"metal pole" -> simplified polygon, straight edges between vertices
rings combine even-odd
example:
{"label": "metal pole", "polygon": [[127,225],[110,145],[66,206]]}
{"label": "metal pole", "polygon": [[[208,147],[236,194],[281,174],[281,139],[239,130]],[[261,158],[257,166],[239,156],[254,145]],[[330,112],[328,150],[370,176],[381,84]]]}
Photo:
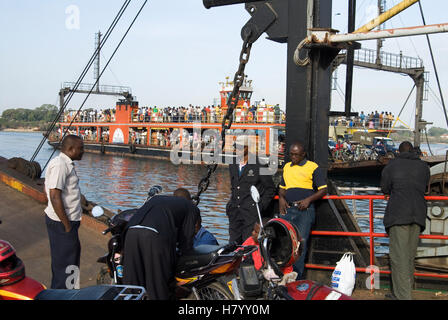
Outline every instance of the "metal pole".
{"label": "metal pole", "polygon": [[377,17],[373,19],[369,22],[360,28],[355,31],[355,33],[360,33],[369,31],[373,29],[391,18],[404,10],[414,4],[420,0],[403,0],[403,1]]}
{"label": "metal pole", "polygon": [[[329,119],[331,88],[331,63],[336,55],[334,51],[321,49],[314,50],[310,50],[311,72],[312,79],[310,89],[310,98],[309,102],[310,114],[309,122],[310,133],[309,137],[310,151],[312,156],[311,160],[317,163],[326,174],[328,167],[328,141]],[[332,6],[332,0],[314,0],[313,11],[313,27],[318,28],[331,28]]]}
{"label": "metal pole", "polygon": [[97,81],[96,88],[96,92],[99,92],[99,82],[100,74],[99,76],[100,68],[100,57],[101,41],[101,37],[102,35],[100,31],[96,34],[95,41],[96,46],[95,50],[97,50],[97,54],[95,62],[94,73],[95,73],[94,76],[96,83]]}
{"label": "metal pole", "polygon": [[[376,60],[376,64],[380,65],[381,63],[381,51],[383,40],[381,39],[377,39],[377,49],[376,56],[377,54]],[[378,11],[379,15],[383,14],[384,13],[383,2],[385,0],[378,0]],[[381,25],[380,28],[378,29],[381,29]]]}
{"label": "metal pole", "polygon": [[307,144],[308,140],[309,126],[309,94],[308,95],[311,80],[310,73],[310,66],[298,67],[294,62],[294,56],[297,46],[307,35],[307,31],[311,26],[309,24],[311,19],[307,13],[308,19],[298,19],[297,17],[303,16],[303,12],[306,12],[310,1],[301,1],[289,0],[288,7],[288,17],[287,58],[287,64],[286,81],[287,85],[286,92],[286,139],[285,162],[289,162],[289,148],[292,143],[299,139],[305,143],[305,147],[309,147]]}
{"label": "metal pole", "polygon": [[[352,97],[353,74],[354,60],[354,49],[350,47],[347,49],[347,53],[346,58],[347,56],[346,71],[346,80],[345,101],[345,114],[348,119],[350,117]],[[349,0],[348,25],[348,33],[352,33],[355,29],[355,20],[356,4],[356,0]]]}
{"label": "metal pole", "polygon": [[[373,203],[373,199],[369,199],[369,224],[370,252],[370,265],[373,266],[374,264],[374,235],[373,237],[374,231],[374,227],[373,222],[374,218]],[[373,290],[373,278],[374,280],[373,273],[373,268],[371,268],[371,290]]]}
{"label": "metal pole", "polygon": [[416,94],[416,107],[415,112],[414,135],[414,147],[418,147],[420,146],[421,138],[421,132],[422,126],[421,124],[422,116],[423,100],[424,82],[424,72],[420,73],[417,77],[413,78],[417,89]]}
{"label": "metal pole", "polygon": [[419,26],[403,28],[392,29],[378,30],[379,31],[362,32],[347,34],[336,34],[330,35],[329,40],[330,43],[346,42],[367,40],[385,38],[389,38],[419,35],[427,34],[448,32],[448,23],[441,24],[436,24],[424,26]]}

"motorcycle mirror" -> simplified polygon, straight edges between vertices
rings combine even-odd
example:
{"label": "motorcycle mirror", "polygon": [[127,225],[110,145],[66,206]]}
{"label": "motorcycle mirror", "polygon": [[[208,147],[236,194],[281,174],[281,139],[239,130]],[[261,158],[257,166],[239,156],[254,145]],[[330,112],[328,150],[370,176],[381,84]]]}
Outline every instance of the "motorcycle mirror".
{"label": "motorcycle mirror", "polygon": [[259,203],[260,199],[260,195],[257,189],[253,184],[250,189],[251,194],[252,198],[255,201],[253,202]]}
{"label": "motorcycle mirror", "polygon": [[94,207],[93,207],[91,212],[94,217],[97,218],[103,215],[104,214],[104,210],[99,206],[98,205]]}
{"label": "motorcycle mirror", "polygon": [[155,185],[149,189],[148,194],[148,199],[162,192],[163,190],[163,188],[159,185]]}
{"label": "motorcycle mirror", "polygon": [[262,219],[258,203],[259,203],[260,199],[260,195],[257,189],[253,184],[250,189],[252,198],[256,204],[259,220],[260,225],[259,240],[263,237],[264,233],[264,227],[262,221]]}

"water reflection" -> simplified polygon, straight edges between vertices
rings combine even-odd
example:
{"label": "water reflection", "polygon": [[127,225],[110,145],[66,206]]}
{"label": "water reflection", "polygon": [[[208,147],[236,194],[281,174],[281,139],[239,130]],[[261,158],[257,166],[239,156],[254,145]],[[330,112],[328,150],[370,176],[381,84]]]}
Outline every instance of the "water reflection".
{"label": "water reflection", "polygon": [[[140,159],[85,153],[82,161],[77,162],[77,169],[80,180],[80,186],[86,198],[114,211],[137,207],[144,203],[150,186],[157,184],[163,186],[165,193],[170,194],[178,187],[183,187],[189,190],[193,195],[197,190],[197,184],[206,172],[206,167],[199,166],[174,165],[170,161],[151,159]],[[202,194],[199,206],[203,219],[203,225],[216,235],[219,241],[223,243],[228,240],[228,222],[225,213],[225,207],[230,195],[230,186],[224,181],[229,181],[228,169],[219,167],[211,178],[210,185],[207,191]]]}
{"label": "water reflection", "polygon": [[[76,162],[76,168],[80,181],[81,190],[88,200],[95,202],[114,211],[137,207],[143,204],[147,196],[147,192],[151,186],[157,184],[162,185],[166,193],[171,194],[177,187],[186,187],[193,195],[197,190],[197,185],[206,172],[206,167],[199,165],[175,165],[165,160],[141,159],[85,153],[82,160]],[[208,190],[202,194],[199,206],[203,220],[203,225],[215,234],[220,243],[228,242],[228,220],[225,214],[225,206],[230,196],[229,176],[227,168],[219,167],[211,178]],[[42,138],[42,133],[0,132],[0,155],[6,158],[19,157],[29,160],[35,151]],[[36,159],[43,168],[54,150],[46,142]],[[53,157],[58,155],[58,150]]]}
{"label": "water reflection", "polygon": [[[369,211],[369,200],[344,200],[350,210],[355,216],[355,218],[362,232],[370,232]],[[359,188],[374,187],[380,187],[380,175],[376,176],[367,176],[354,178],[346,177],[338,177],[332,179],[336,186],[341,187]],[[373,227],[375,233],[385,233],[385,229],[383,223],[383,217],[387,203],[387,200],[373,200],[373,212],[374,216]],[[388,248],[389,238],[374,238],[375,246],[375,255],[382,255],[388,252]],[[374,195],[379,193],[379,191],[357,191],[355,195]],[[351,191],[341,191],[341,194],[346,195],[351,195]],[[365,238],[369,241],[369,237]]]}

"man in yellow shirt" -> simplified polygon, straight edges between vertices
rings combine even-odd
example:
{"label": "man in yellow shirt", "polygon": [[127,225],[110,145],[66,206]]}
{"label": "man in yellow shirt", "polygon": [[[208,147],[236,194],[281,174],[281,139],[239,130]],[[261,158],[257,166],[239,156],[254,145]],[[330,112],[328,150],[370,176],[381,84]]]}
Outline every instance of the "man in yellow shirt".
{"label": "man in yellow shirt", "polygon": [[315,213],[314,202],[327,194],[327,187],[324,173],[316,163],[306,159],[306,151],[304,145],[299,142],[293,142],[289,149],[290,162],[286,163],[283,169],[283,173],[282,180],[279,186],[279,207],[280,213],[287,220],[296,225],[302,238],[301,246],[303,246],[302,254],[294,264],[294,269],[298,274],[298,279],[304,279],[304,269],[310,231],[315,219]]}

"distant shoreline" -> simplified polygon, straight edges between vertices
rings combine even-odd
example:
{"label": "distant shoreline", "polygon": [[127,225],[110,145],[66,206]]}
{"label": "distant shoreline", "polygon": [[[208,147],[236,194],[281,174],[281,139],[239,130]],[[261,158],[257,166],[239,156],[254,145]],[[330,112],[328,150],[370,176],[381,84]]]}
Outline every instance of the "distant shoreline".
{"label": "distant shoreline", "polygon": [[34,132],[39,133],[44,132],[36,128],[6,128],[4,129],[0,129],[0,131],[7,132]]}

